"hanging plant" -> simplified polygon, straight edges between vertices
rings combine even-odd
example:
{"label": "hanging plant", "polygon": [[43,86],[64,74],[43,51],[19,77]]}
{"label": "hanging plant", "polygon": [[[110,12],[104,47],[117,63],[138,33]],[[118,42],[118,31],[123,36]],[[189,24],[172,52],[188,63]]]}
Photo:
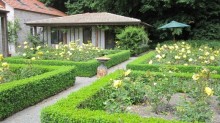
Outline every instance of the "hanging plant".
{"label": "hanging plant", "polygon": [[105,31],[108,30],[112,29],[112,27],[104,25],[98,25],[97,28]]}

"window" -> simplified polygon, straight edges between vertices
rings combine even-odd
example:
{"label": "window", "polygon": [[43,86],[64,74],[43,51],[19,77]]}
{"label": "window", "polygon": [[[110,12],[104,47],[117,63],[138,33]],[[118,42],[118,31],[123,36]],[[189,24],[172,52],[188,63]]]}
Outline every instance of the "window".
{"label": "window", "polygon": [[83,29],[83,43],[86,43],[84,44],[88,43],[89,40],[91,43],[92,31],[91,27],[86,27],[84,28]]}
{"label": "window", "polygon": [[66,29],[52,28],[51,35],[51,44],[59,44],[61,42],[64,44],[68,43],[67,42],[67,37],[66,39],[67,34],[65,30]]}

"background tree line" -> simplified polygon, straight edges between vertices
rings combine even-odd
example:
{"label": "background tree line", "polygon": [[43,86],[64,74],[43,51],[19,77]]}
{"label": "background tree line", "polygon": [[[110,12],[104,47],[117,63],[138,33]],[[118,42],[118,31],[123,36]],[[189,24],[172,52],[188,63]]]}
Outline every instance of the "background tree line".
{"label": "background tree line", "polygon": [[144,22],[151,24],[154,28],[150,28],[150,39],[155,40],[164,39],[162,40],[172,39],[171,33],[168,29],[167,31],[161,30],[157,30],[158,27],[173,20],[186,23],[192,26],[190,28],[186,28],[183,32],[182,39],[203,39],[214,40],[212,39],[219,40],[220,38],[220,21],[219,17],[220,11],[220,0],[61,0],[63,1],[57,0],[42,0],[46,5],[54,7],[69,14],[75,14],[87,12],[100,12],[104,11],[113,13],[132,17],[140,19]]}

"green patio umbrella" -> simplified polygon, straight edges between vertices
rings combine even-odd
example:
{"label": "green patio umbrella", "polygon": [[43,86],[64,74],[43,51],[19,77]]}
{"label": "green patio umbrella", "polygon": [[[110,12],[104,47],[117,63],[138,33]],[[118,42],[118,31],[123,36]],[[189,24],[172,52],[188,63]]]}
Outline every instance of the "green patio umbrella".
{"label": "green patio umbrella", "polygon": [[[182,23],[174,21],[171,21],[171,22],[160,27],[157,29],[165,29],[169,28],[173,30],[174,32],[174,29],[179,28],[189,27],[191,25],[189,25]],[[171,33],[173,34],[173,38],[175,42],[175,34]]]}

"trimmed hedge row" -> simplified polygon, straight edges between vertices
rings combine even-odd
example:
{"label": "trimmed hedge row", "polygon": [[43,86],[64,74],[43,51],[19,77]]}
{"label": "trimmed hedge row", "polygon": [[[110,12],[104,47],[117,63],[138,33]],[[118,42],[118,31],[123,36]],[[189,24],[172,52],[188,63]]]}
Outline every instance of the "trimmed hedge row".
{"label": "trimmed hedge row", "polygon": [[[198,48],[203,45],[206,45],[210,47],[215,49],[219,49],[220,45],[220,41],[218,40],[185,40],[187,41],[183,40],[182,41],[184,41],[190,44],[192,47],[197,48]],[[162,42],[161,45],[168,44],[169,45],[170,44],[174,44],[174,41],[164,41],[166,42]],[[181,42],[181,40],[179,41]]]}
{"label": "trimmed hedge row", "polygon": [[[75,62],[69,61],[51,60],[37,60],[32,62],[35,64],[47,65],[58,66],[76,66],[76,74],[77,76],[90,77],[95,75],[97,71],[97,67],[98,67],[100,63],[97,60],[93,59],[95,60],[90,60],[86,62]],[[106,64],[108,68],[118,64],[129,59],[130,57],[130,51],[127,50],[123,50],[119,52],[114,54],[107,55],[107,57],[111,58]],[[8,63],[22,64],[26,62],[26,59],[22,59],[17,57],[10,57],[5,59]]]}
{"label": "trimmed hedge row", "polygon": [[41,113],[41,122],[44,123],[115,123],[119,122],[128,123],[183,123],[179,121],[170,121],[158,118],[143,118],[137,115],[124,113],[119,113],[111,114],[104,112],[106,111],[98,110],[81,109],[77,108],[81,103],[90,98],[100,91],[101,88],[107,85],[111,78],[112,79],[116,79],[123,74],[122,73],[121,71],[117,71],[113,73],[96,81],[90,86],[85,87],[76,92],[71,94],[66,98],[59,101],[55,104],[51,106],[44,108]]}
{"label": "trimmed hedge row", "polygon": [[[192,79],[193,73],[173,73],[169,75],[177,77],[182,78],[187,78]],[[131,75],[135,77],[142,76],[146,76],[146,72],[144,71],[134,71],[130,74],[133,74]],[[160,76],[164,76],[164,73],[160,72],[151,72],[152,75]],[[216,79],[220,79],[220,74],[213,74],[212,73],[211,78]]]}
{"label": "trimmed hedge row", "polygon": [[[151,58],[155,56],[155,52],[153,51],[150,52],[140,57],[132,62],[128,64],[127,64],[126,68],[128,69],[140,71],[152,71],[159,72],[160,68],[164,67],[173,68],[175,67],[176,68],[181,72],[186,73],[194,73],[198,71],[198,70],[202,68],[202,66],[193,65],[189,66],[179,65],[165,65],[159,64],[161,65],[148,64],[147,61],[151,59]],[[219,74],[220,72],[220,67],[216,66],[205,66],[211,70],[216,70]]]}
{"label": "trimmed hedge row", "polygon": [[[74,85],[75,81],[75,67],[66,67],[48,66],[50,67],[34,65],[35,68],[41,69],[48,72],[43,73],[43,74],[24,79],[14,81],[6,83],[0,84],[0,120],[2,120],[7,117],[27,107],[35,104],[46,98],[55,94],[69,87]],[[10,65],[10,67],[14,69],[26,66],[17,64],[15,65]]]}

